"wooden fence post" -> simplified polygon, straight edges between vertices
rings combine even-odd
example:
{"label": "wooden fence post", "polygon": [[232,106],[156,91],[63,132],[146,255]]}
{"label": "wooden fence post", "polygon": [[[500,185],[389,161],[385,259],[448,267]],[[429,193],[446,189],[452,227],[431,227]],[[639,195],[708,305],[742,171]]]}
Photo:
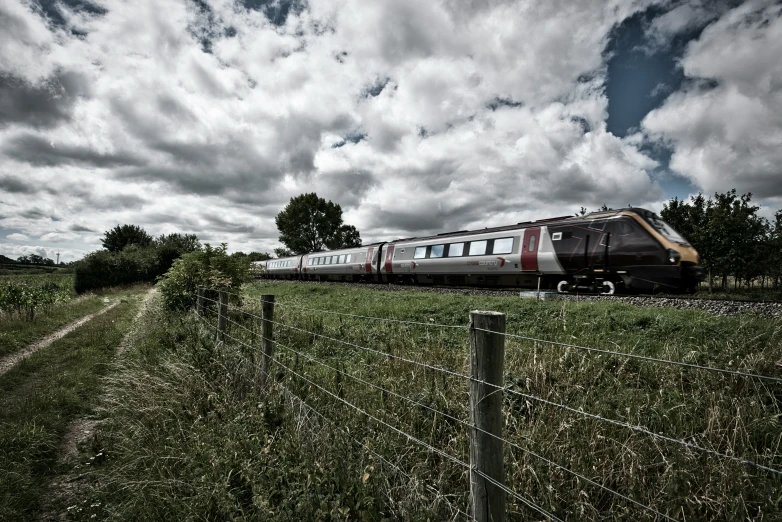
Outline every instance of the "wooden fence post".
{"label": "wooden fence post", "polygon": [[224,342],[224,334],[226,326],[227,320],[228,294],[226,291],[222,290],[219,293],[219,310],[218,321],[217,342]]}
{"label": "wooden fence post", "polygon": [[[502,397],[506,316],[502,313],[496,312],[472,311],[470,315],[470,358],[471,376],[470,395],[471,427],[470,448],[470,486],[472,505],[472,515],[477,522],[505,522],[506,493],[498,484],[505,486],[502,433]],[[488,480],[483,476],[490,477],[492,481]]]}
{"label": "wooden fence post", "polygon": [[262,370],[261,380],[262,386],[265,390],[268,386],[269,380],[270,365],[273,354],[273,335],[274,295],[261,295],[262,319],[262,328],[261,332],[262,338],[262,349],[263,349],[261,370]]}
{"label": "wooden fence post", "polygon": [[205,287],[200,284],[197,288],[197,297],[196,310],[199,315],[203,315],[204,311],[204,295]]}

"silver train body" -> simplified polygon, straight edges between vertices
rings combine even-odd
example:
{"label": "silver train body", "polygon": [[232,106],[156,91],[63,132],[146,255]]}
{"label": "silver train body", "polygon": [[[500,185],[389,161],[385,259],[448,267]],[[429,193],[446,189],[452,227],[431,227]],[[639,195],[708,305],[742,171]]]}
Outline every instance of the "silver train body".
{"label": "silver train body", "polygon": [[410,284],[500,286],[556,288],[560,293],[579,289],[610,293],[620,290],[641,290],[692,291],[696,282],[703,279],[699,256],[691,246],[657,216],[642,209],[623,209],[577,217],[565,217],[482,230],[454,232],[419,238],[411,238],[353,248],[306,254],[256,263],[260,277],[325,281],[379,282]]}

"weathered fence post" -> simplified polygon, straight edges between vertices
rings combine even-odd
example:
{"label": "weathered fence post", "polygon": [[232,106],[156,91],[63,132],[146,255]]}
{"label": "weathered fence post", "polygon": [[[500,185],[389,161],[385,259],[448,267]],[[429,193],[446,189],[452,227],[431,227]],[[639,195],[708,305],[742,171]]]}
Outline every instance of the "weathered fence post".
{"label": "weathered fence post", "polygon": [[205,288],[200,284],[197,288],[197,297],[196,310],[199,315],[203,315],[204,311],[204,294]]}
{"label": "weathered fence post", "polygon": [[470,447],[470,487],[472,503],[472,515],[477,522],[505,522],[506,492],[496,484],[505,485],[503,454],[502,429],[502,396],[506,315],[498,312],[472,311],[470,315],[470,334],[471,338],[470,355],[471,378],[470,393],[471,428]]}
{"label": "weathered fence post", "polygon": [[218,321],[217,342],[224,342],[224,334],[226,326],[227,320],[228,294],[226,291],[222,290],[219,293],[219,308]]}
{"label": "weathered fence post", "polygon": [[263,351],[261,368],[262,372],[261,379],[262,387],[266,390],[269,380],[270,365],[273,354],[273,326],[274,304],[274,295],[261,295],[262,319],[262,331],[261,329]]}

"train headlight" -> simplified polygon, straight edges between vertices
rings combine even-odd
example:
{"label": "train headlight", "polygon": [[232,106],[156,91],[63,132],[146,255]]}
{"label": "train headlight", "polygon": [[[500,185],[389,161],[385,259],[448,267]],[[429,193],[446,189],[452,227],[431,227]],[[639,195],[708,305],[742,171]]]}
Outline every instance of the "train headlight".
{"label": "train headlight", "polygon": [[678,264],[679,261],[681,256],[680,256],[679,252],[673,249],[668,249],[668,259],[671,264]]}

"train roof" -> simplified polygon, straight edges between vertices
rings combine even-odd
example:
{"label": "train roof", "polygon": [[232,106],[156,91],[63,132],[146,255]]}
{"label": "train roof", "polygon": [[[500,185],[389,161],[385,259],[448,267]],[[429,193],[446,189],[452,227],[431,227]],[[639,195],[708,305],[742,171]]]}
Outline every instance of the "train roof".
{"label": "train roof", "polygon": [[512,225],[508,225],[497,227],[488,227],[483,229],[454,231],[427,236],[420,236],[405,238],[401,238],[389,242],[396,243],[417,240],[428,240],[458,236],[473,235],[521,229],[538,226],[564,222],[575,222],[589,219],[589,220],[620,215],[627,212],[633,212],[644,217],[655,214],[647,209],[627,207],[629,208],[613,209],[605,211],[598,211],[589,213],[582,216],[560,216],[549,218],[522,222]]}

